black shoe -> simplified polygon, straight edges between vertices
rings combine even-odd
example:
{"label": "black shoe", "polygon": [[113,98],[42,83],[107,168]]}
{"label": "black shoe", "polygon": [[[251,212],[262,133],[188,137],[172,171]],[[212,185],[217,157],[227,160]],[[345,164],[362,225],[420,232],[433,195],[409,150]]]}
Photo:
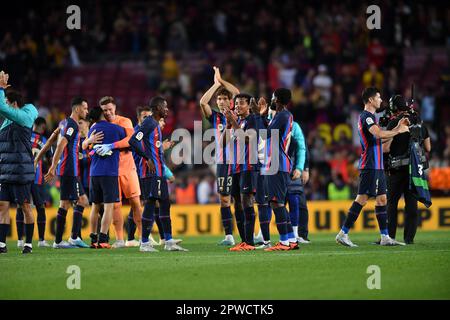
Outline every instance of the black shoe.
{"label": "black shoe", "polygon": [[32,248],[26,245],[24,245],[24,247],[22,251],[23,255],[24,254],[32,253]]}
{"label": "black shoe", "polygon": [[6,254],[7,252],[8,251],[6,246],[4,247],[0,247],[0,254]]}
{"label": "black shoe", "polygon": [[405,244],[409,245],[414,244],[414,241],[412,240],[405,240]]}

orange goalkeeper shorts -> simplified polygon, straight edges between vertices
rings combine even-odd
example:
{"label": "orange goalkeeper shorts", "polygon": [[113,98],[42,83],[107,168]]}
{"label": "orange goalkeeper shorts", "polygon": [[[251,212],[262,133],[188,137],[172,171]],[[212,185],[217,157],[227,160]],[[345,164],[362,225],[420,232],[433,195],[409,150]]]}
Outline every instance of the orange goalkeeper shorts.
{"label": "orange goalkeeper shorts", "polygon": [[137,173],[135,170],[130,170],[126,175],[122,175],[118,177],[119,179],[119,193],[121,198],[123,192],[124,196],[125,194],[125,198],[129,199],[135,197],[139,197],[141,194],[139,180]]}

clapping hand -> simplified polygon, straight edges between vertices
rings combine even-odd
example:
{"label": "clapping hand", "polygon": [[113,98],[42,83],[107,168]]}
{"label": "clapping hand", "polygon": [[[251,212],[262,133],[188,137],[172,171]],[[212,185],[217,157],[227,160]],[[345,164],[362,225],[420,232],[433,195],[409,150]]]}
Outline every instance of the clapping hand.
{"label": "clapping hand", "polygon": [[0,88],[1,88],[5,89],[9,87],[11,85],[8,85],[9,75],[7,74],[3,71],[1,71],[0,74]]}

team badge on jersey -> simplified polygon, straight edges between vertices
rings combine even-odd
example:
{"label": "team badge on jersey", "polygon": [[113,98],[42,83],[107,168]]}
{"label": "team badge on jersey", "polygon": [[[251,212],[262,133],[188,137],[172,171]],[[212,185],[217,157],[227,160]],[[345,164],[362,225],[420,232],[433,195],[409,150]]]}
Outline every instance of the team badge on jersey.
{"label": "team badge on jersey", "polygon": [[372,118],[368,117],[367,119],[366,117],[366,121],[367,125],[371,125],[375,123],[374,122]]}
{"label": "team badge on jersey", "polygon": [[143,132],[139,132],[136,136],[136,140],[141,141],[143,137]]}

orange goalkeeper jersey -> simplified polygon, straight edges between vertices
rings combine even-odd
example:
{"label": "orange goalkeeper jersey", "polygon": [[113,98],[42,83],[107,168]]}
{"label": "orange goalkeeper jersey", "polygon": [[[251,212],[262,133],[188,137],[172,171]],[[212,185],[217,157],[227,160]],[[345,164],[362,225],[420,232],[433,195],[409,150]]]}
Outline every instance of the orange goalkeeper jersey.
{"label": "orange goalkeeper jersey", "polygon": [[130,146],[128,142],[130,138],[134,133],[133,125],[130,119],[125,117],[116,115],[115,120],[111,122],[124,128],[127,136],[123,139],[114,143],[114,148],[121,149],[120,153],[119,164],[119,176],[125,175],[132,171],[136,171],[135,163],[132,154],[131,150],[129,148]]}

